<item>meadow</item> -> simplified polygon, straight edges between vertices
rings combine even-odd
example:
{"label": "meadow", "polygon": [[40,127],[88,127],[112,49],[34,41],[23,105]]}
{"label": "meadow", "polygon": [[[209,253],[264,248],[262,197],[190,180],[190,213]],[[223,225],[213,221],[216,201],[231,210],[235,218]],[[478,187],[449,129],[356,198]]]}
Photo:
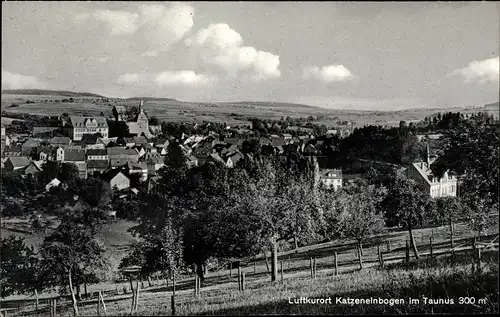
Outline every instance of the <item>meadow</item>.
{"label": "meadow", "polygon": [[[407,231],[391,230],[370,238],[364,244],[363,267],[360,271],[355,249],[355,240],[338,240],[302,247],[297,250],[280,252],[278,261],[283,267],[283,281],[279,275],[277,282],[272,283],[262,256],[242,261],[242,270],[246,275],[246,290],[238,293],[237,270],[233,269],[230,274],[228,267],[210,271],[202,286],[200,296],[194,296],[194,278],[187,276],[176,283],[176,307],[178,315],[227,315],[272,314],[343,314],[382,313],[497,312],[498,280],[498,247],[482,253],[482,273],[470,271],[472,262],[471,239],[474,234],[466,224],[458,223],[454,229],[455,257],[450,256],[450,232],[448,226],[415,229],[415,240],[421,256],[420,260],[415,260],[411,252],[411,263],[405,264],[405,246],[408,235]],[[96,291],[103,291],[108,315],[128,315],[130,311],[130,290],[128,282],[114,283],[110,281],[89,286],[89,292],[95,294],[91,298],[80,302],[81,315],[97,315]],[[133,315],[170,315],[170,297],[172,293],[172,283],[153,278],[151,282],[143,281],[141,290],[138,311]],[[387,299],[402,298],[406,303],[398,305],[291,305],[289,299],[302,297],[314,298],[342,297],[362,298],[379,297]],[[482,234],[482,242],[498,241],[498,215],[492,215],[490,229]],[[42,304],[37,312],[33,306],[33,295],[29,305],[14,314],[26,316],[40,316],[48,314]],[[423,305],[423,296],[431,298],[454,298],[455,305]],[[61,301],[58,305],[58,316],[72,316],[71,303]],[[459,297],[472,297],[478,299],[486,298],[486,302],[473,305],[458,305]],[[111,247],[113,239],[123,240],[128,233],[116,233],[105,243]],[[317,276],[311,279],[310,262],[312,257],[316,258]],[[378,247],[383,252],[385,267],[380,269],[378,259]],[[334,273],[334,251],[338,254],[338,277]],[[420,299],[421,305],[408,303],[409,297]],[[57,295],[51,292],[39,295],[42,299]],[[431,258],[429,240],[433,238],[433,256]],[[118,222],[120,226],[129,226],[124,222]],[[16,305],[12,301],[9,306]]]}
{"label": "meadow", "polygon": [[[352,126],[343,126],[353,128],[371,124],[380,125],[397,126],[401,120],[409,122],[421,120],[438,112],[451,111],[472,112],[472,109],[457,108],[435,109],[412,109],[396,111],[365,111],[353,109],[345,110],[327,109],[300,104],[271,102],[218,102],[212,103],[179,101],[172,99],[151,98],[146,100],[144,107],[149,116],[156,116],[160,121],[187,122],[195,122],[200,123],[204,121],[226,123],[230,125],[250,125],[249,118],[254,117],[265,119],[278,119],[289,116],[293,118],[313,116],[329,116],[330,119],[313,121],[315,123],[330,126],[338,126],[337,121],[355,122]],[[107,101],[91,96],[82,96],[74,97],[74,102],[61,102],[65,97],[58,95],[36,95],[8,94],[2,93],[1,104],[3,110],[16,113],[26,113],[55,116],[65,112],[71,115],[98,115],[102,112],[107,116],[111,116],[111,111],[114,105],[138,106],[138,98],[126,99],[111,99]],[[498,116],[498,106],[484,109]],[[10,107],[15,103],[17,107]],[[25,103],[29,100],[34,103]]]}

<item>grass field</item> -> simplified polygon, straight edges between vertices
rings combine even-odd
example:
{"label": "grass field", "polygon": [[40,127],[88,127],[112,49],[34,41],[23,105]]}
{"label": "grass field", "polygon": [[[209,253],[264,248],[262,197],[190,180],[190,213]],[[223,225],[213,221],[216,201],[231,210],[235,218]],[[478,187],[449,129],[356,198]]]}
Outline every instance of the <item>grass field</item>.
{"label": "grass field", "polygon": [[[146,101],[144,108],[148,115],[157,117],[157,119],[178,122],[200,122],[204,121],[219,122],[225,122],[230,125],[248,125],[247,117],[256,117],[264,119],[279,119],[283,116],[297,117],[320,116],[318,115],[338,117],[334,120],[315,121],[315,123],[331,126],[337,126],[337,121],[354,121],[353,127],[359,127],[370,124],[397,126],[401,120],[409,122],[422,120],[425,116],[430,116],[440,111],[446,111],[477,112],[478,110],[466,110],[462,108],[434,109],[413,109],[398,111],[377,111],[343,110],[326,109],[304,105],[287,103],[271,102],[253,102],[215,103],[189,102],[165,99],[161,100],[154,99]],[[103,103],[100,99],[90,96],[74,97],[75,103],[60,102],[64,97],[57,95],[36,95],[2,94],[1,104],[3,110],[18,113],[26,113],[55,116],[65,112],[74,115],[99,115],[102,111],[107,116],[111,115],[113,105],[138,105],[138,100],[112,100]],[[487,111],[498,115],[498,107],[488,107]],[[13,103],[17,103],[19,107],[9,107]],[[35,102],[27,104],[27,99]],[[59,100],[59,102],[50,102],[50,100]]]}
{"label": "grass field", "polygon": [[[237,292],[237,278],[234,270],[231,278],[228,269],[209,273],[203,284],[200,298],[194,298],[193,293],[194,278],[188,277],[178,282],[176,289],[178,315],[206,314],[210,315],[231,314],[243,315],[250,314],[271,314],[275,313],[290,314],[384,313],[449,312],[461,312],[491,312],[499,309],[492,304],[492,296],[498,296],[498,270],[492,270],[498,264],[498,251],[484,253],[485,268],[481,275],[471,275],[470,247],[470,240],[473,234],[465,224],[456,224],[455,231],[456,258],[454,263],[449,259],[450,246],[448,226],[415,230],[416,242],[422,257],[420,261],[414,261],[407,269],[399,264],[404,258],[404,247],[408,234],[404,231],[392,231],[373,237],[364,245],[363,270],[359,271],[359,264],[355,254],[354,241],[342,240],[302,247],[296,251],[281,252],[278,260],[283,262],[284,282],[271,284],[263,258],[257,259],[254,272],[253,262],[244,262],[243,269],[247,277],[245,293]],[[457,299],[461,296],[488,296],[488,305],[470,306],[456,305],[440,306],[402,305],[390,306],[358,305],[354,306],[324,305],[290,305],[287,298],[305,296],[313,297],[346,296],[361,298],[376,296],[387,298],[398,298],[447,297]],[[172,286],[166,285],[164,280],[159,283],[153,279],[153,285],[142,289],[138,315],[169,315]],[[129,289],[128,283],[108,283],[89,286],[89,292],[100,290],[107,292],[105,298],[109,315],[127,315],[130,307],[130,293],[123,295],[123,287]],[[490,231],[485,232],[482,241],[488,242],[498,236],[498,214],[492,220]],[[82,315],[96,315],[96,300],[87,300],[80,303]],[[126,238],[116,233],[101,234],[108,237],[108,245],[115,244],[121,248],[120,240]],[[317,259],[317,277],[313,282],[310,278],[310,256]],[[383,250],[387,270],[378,269],[377,246]],[[339,276],[333,276],[333,251],[338,252]],[[61,316],[72,316],[71,307],[61,303],[59,308]],[[429,239],[434,237],[433,252],[440,260],[429,259]],[[28,309],[23,315],[44,315]],[[55,294],[43,293],[42,298]],[[120,223],[125,228],[130,224]],[[111,293],[117,290],[119,295]],[[390,252],[387,245],[390,241]]]}

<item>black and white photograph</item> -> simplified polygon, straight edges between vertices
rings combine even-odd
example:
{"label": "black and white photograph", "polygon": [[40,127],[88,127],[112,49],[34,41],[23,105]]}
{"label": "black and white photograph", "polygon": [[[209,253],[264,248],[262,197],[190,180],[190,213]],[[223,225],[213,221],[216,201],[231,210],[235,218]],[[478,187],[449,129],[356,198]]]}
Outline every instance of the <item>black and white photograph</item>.
{"label": "black and white photograph", "polygon": [[499,314],[499,303],[500,85],[499,81],[500,2],[488,1],[440,2],[188,1],[2,1],[1,63],[0,317],[314,315]]}

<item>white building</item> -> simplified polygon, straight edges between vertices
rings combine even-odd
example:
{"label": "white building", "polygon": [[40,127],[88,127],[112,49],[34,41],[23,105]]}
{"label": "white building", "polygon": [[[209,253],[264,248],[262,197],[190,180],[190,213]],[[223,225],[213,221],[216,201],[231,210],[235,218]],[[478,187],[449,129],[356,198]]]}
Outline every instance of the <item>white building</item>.
{"label": "white building", "polygon": [[83,134],[93,134],[100,133],[103,138],[107,138],[109,134],[109,129],[105,117],[90,117],[74,116],[70,116],[71,127],[69,128],[69,132],[71,139],[77,141],[82,140]]}

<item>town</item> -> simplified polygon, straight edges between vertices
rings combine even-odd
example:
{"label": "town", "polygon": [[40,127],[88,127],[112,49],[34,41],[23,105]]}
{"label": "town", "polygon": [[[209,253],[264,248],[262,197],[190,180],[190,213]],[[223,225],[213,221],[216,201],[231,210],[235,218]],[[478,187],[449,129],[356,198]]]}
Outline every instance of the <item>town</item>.
{"label": "town", "polygon": [[[109,117],[59,116],[56,122],[58,127],[34,126],[28,134],[6,134],[6,128],[2,126],[2,169],[9,172],[14,171],[24,177],[30,174],[34,176],[43,169],[43,164],[48,161],[73,163],[78,169],[78,176],[84,179],[88,177],[99,177],[109,183],[112,188],[124,193],[130,191],[135,193],[143,187],[148,189],[157,178],[157,173],[163,165],[169,142],[177,142],[184,153],[187,166],[197,166],[210,162],[219,162],[230,168],[235,166],[244,156],[251,157],[257,151],[267,154],[281,155],[292,152],[306,156],[319,156],[319,161],[336,148],[331,140],[349,137],[351,130],[344,128],[326,129],[322,131],[308,127],[289,126],[285,121],[266,125],[263,129],[280,129],[286,133],[260,135],[263,123],[255,120],[253,126],[238,127],[222,126],[211,128],[211,123],[195,124],[192,129],[201,133],[175,135],[162,133],[162,125],[149,125],[150,120],[144,109],[144,104],[142,100],[137,107],[114,106]],[[416,135],[418,140],[425,143],[427,147],[427,156],[424,161],[412,163],[408,174],[426,187],[431,197],[457,196],[457,177],[445,175],[442,179],[432,178],[430,165],[436,157],[430,155],[428,142],[440,139],[441,134]],[[352,181],[357,175],[346,175],[342,178],[342,168],[332,169],[319,166],[320,179],[325,185],[336,190],[347,181]],[[111,131],[108,123],[112,125],[122,124],[125,128],[120,131]],[[45,185],[48,191],[51,186],[60,184],[60,180],[55,178]],[[60,136],[53,136],[55,130]],[[284,130],[280,125],[288,126]]]}
{"label": "town", "polygon": [[451,3],[261,2],[39,2],[3,1],[2,6],[2,64],[0,178],[0,317],[84,316],[309,315],[498,314],[499,180],[500,133],[498,4],[490,2]]}

